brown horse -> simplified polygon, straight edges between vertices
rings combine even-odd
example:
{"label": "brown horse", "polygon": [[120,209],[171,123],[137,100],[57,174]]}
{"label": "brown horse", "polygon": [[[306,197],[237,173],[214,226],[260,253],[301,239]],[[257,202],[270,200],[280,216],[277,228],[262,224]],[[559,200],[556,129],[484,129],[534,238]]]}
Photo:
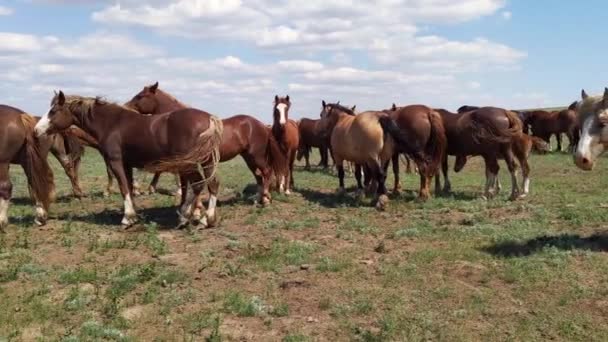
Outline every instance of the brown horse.
{"label": "brown horse", "polygon": [[578,142],[578,128],[576,112],[575,113],[576,101],[567,109],[559,111],[552,111],[550,112],[542,110],[528,111],[524,113],[524,126],[531,128],[532,135],[540,138],[549,143],[551,136],[555,135],[557,142],[557,151],[562,152],[562,133],[567,135],[569,142],[568,150],[572,151]]}
{"label": "brown horse", "polygon": [[[530,167],[528,161],[530,153],[534,150],[542,154],[550,152],[550,145],[540,138],[529,135],[522,132],[522,134],[514,136],[511,145],[513,153],[519,164],[522,169],[522,174],[523,178],[522,182],[523,186],[519,198],[525,198],[529,194],[530,184]],[[465,157],[459,156],[456,160],[454,167],[454,172],[460,172],[466,164],[468,156]],[[497,194],[502,188],[499,179],[495,178],[494,190]]]}
{"label": "brown horse", "polygon": [[[261,206],[270,203],[271,199],[269,185],[272,172],[283,173],[286,166],[286,161],[277,143],[270,132],[261,121],[247,115],[237,115],[223,120],[223,133],[219,149],[220,155],[220,162],[225,162],[234,159],[238,154],[242,156],[255,178],[258,186],[258,197],[257,201]],[[158,87],[158,81],[154,84],[145,88],[127,102],[127,106],[135,109],[142,114],[158,115],[165,111],[182,109],[187,107],[172,96]],[[210,201],[216,201],[219,190],[219,181],[216,177],[208,182],[208,189],[210,193]],[[197,202],[197,207],[202,205]]]}
{"label": "brown horse", "polygon": [[34,136],[34,128],[36,121],[33,117],[16,108],[0,104],[0,232],[3,232],[8,223],[8,212],[9,204],[12,194],[12,186],[9,173],[10,164],[20,164],[26,174],[30,194],[35,203],[35,224],[44,225],[48,217],[48,212],[54,189],[53,173],[47,161],[48,147],[49,142],[41,142]]}
{"label": "brown horse", "polygon": [[[522,134],[522,124],[516,113],[507,110],[491,107],[484,107],[470,112],[458,113],[452,113],[443,109],[435,109],[442,115],[448,143],[446,153],[443,160],[442,169],[445,180],[443,192],[451,192],[451,186],[448,175],[447,155],[457,156],[458,163],[462,163],[462,160],[466,161],[466,156],[482,156],[485,162],[486,170],[486,183],[484,195],[487,199],[495,196],[495,188],[496,180],[499,169],[498,158],[504,158],[512,177],[512,186],[511,199],[515,200],[520,196],[517,182],[516,165],[512,148],[513,140]],[[440,191],[440,181],[438,176],[436,182],[436,192]]]}
{"label": "brown horse", "polygon": [[430,186],[432,178],[438,171],[446,149],[447,140],[443,123],[440,114],[428,107],[421,105],[414,105],[398,108],[394,103],[390,111],[386,111],[395,122],[401,131],[403,135],[407,137],[409,144],[404,146],[420,146],[420,152],[409,151],[397,148],[392,158],[394,176],[395,180],[394,187],[394,191],[398,192],[401,187],[399,177],[399,154],[413,155],[413,160],[417,166],[420,177],[420,186],[419,199],[424,200],[430,198]]}
{"label": "brown horse", "polygon": [[318,165],[326,170],[329,166],[329,146],[328,148],[329,143],[325,137],[321,136],[318,127],[320,120],[316,119],[303,118],[298,122],[298,126],[300,137],[300,144],[297,155],[297,160],[300,161],[303,157],[305,160],[305,169],[310,169],[310,164],[309,160],[312,147],[319,148],[321,159]]}
{"label": "brown horse", "polygon": [[291,194],[294,186],[293,172],[293,168],[299,144],[300,137],[299,135],[298,126],[295,121],[289,119],[289,112],[291,104],[289,94],[285,97],[280,97],[276,94],[274,103],[273,116],[272,134],[278,143],[284,154],[287,160],[288,167],[285,173],[276,175],[279,181],[278,186],[279,190],[287,195]]}
{"label": "brown horse", "polygon": [[[38,136],[64,130],[74,124],[98,141],[100,150],[106,162],[112,170],[119,184],[124,200],[124,214],[122,225],[129,227],[138,220],[132,200],[133,182],[133,168],[143,168],[148,171],[180,173],[182,192],[178,228],[186,225],[192,220],[196,224],[201,219],[193,216],[193,205],[208,180],[214,177],[219,159],[219,146],[222,130],[221,120],[211,114],[195,109],[186,109],[155,116],[146,116],[122,106],[97,98],[74,96],[67,97],[60,91],[53,99],[48,114],[39,121],[35,128]],[[206,225],[205,218],[200,224]],[[198,168],[202,168],[204,177]],[[189,185],[193,191],[189,192]]]}

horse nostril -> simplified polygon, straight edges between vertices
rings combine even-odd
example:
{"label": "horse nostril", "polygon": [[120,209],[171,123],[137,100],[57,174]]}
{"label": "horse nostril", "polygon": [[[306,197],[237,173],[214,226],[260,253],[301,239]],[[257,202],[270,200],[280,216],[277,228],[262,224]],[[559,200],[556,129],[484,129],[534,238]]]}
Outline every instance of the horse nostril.
{"label": "horse nostril", "polygon": [[582,160],[581,160],[584,165],[586,165],[590,164],[590,160],[587,158],[582,158]]}

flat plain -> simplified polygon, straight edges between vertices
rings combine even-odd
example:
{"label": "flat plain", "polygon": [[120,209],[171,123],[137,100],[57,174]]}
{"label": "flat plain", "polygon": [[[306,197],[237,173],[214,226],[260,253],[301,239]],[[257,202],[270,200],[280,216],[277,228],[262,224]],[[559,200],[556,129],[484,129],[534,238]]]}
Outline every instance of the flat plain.
{"label": "flat plain", "polygon": [[[371,205],[371,199],[356,200],[353,191],[344,196],[336,196],[337,180],[333,172],[296,170],[296,193],[288,198],[275,193],[273,205],[262,209],[253,206],[254,180],[240,158],[221,165],[220,224],[215,228],[197,231],[173,230],[176,220],[173,196],[159,194],[136,197],[142,224],[125,231],[119,227],[123,202],[118,194],[104,199],[100,194],[105,182],[105,168],[96,151],[87,150],[80,177],[89,196],[81,200],[72,199],[68,181],[53,159],[59,200],[53,204],[50,223],[43,228],[32,227],[33,217],[21,169],[12,166],[15,194],[10,211],[11,224],[0,238],[0,341],[204,341],[480,341],[529,341],[534,340],[601,341],[608,337],[608,181],[606,160],[589,174],[576,169],[569,154],[532,155],[532,194],[525,200],[508,202],[509,181],[505,165],[501,164],[502,193],[490,202],[479,198],[484,180],[481,160],[473,158],[461,173],[452,174],[454,194],[422,203],[414,201],[418,176],[402,175],[403,193],[392,196],[387,212],[379,213]],[[172,177],[164,175],[161,187],[172,191]],[[144,184],[152,178],[139,172],[138,177]],[[355,183],[351,175],[346,182],[352,187]]]}

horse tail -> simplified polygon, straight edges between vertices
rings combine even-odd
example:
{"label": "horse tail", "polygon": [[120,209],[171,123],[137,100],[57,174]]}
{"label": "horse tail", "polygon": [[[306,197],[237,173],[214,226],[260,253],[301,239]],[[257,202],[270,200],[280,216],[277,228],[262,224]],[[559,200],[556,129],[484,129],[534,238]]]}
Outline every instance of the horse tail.
{"label": "horse tail", "polygon": [[288,161],[286,156],[283,152],[278,143],[272,134],[268,134],[268,140],[266,150],[266,159],[268,163],[275,175],[283,175],[287,173],[288,165]]}
{"label": "horse tail", "polygon": [[31,190],[35,200],[40,202],[47,213],[55,190],[53,173],[47,159],[47,149],[41,149],[40,142],[35,136],[34,129],[36,122],[35,118],[25,113],[20,115],[21,121],[26,130],[24,170],[31,186]]}
{"label": "horse tail", "polygon": [[415,142],[410,141],[407,136],[391,117],[387,115],[382,115],[378,118],[380,126],[381,126],[385,134],[388,134],[396,143],[399,147],[401,151],[412,158],[417,163],[428,164],[428,159],[424,152],[424,147]]}
{"label": "horse tail", "polygon": [[[444,126],[443,121],[439,113],[431,109],[428,114],[428,118],[431,128],[430,135],[425,148],[425,153],[429,161],[426,163],[424,172],[425,172],[427,176],[435,175],[438,171],[443,159],[447,146],[447,139]],[[418,170],[421,172],[424,170]]]}
{"label": "horse tail", "polygon": [[493,143],[504,144],[512,142],[513,137],[523,132],[523,126],[522,122],[517,114],[508,110],[503,111],[509,122],[509,128],[502,128],[497,125],[496,121],[476,114],[477,112],[473,112],[473,116],[470,124],[473,132],[472,137],[476,143],[480,144],[487,143]]}
{"label": "horse tail", "polygon": [[205,172],[204,182],[214,178],[220,161],[220,148],[223,132],[223,123],[221,119],[213,115],[209,115],[209,127],[197,137],[193,147],[186,153],[154,162],[144,166],[145,170],[152,173],[164,172],[171,173],[177,173],[187,170],[197,170],[201,164],[205,164],[202,171],[211,170],[211,173]]}

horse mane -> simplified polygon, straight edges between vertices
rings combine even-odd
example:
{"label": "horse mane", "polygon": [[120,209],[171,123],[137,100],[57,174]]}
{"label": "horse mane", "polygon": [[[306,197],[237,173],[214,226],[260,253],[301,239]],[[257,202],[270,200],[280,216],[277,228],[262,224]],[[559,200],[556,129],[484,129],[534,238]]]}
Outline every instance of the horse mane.
{"label": "horse mane", "polygon": [[596,110],[598,106],[602,104],[604,97],[602,96],[591,96],[577,103],[577,113],[579,117],[581,122],[583,122],[590,116],[595,115]]}
{"label": "horse mane", "polygon": [[172,101],[178,104],[183,107],[191,107],[187,105],[180,101],[172,95],[165,91],[159,88],[159,89],[156,90],[156,92],[163,95],[167,97],[169,101]]}
{"label": "horse mane", "polygon": [[[139,114],[138,112],[133,109],[117,103],[109,101],[104,97],[101,96],[91,97],[75,95],[65,95],[65,105],[67,105],[69,109],[72,113],[79,113],[82,115],[92,115],[93,109],[98,105],[106,105],[115,106],[126,111]],[[56,95],[51,102],[51,106],[56,103],[57,99]]]}
{"label": "horse mane", "polygon": [[339,110],[346,113],[347,114],[352,116],[356,116],[356,113],[351,109],[339,104],[335,103],[336,104],[328,104],[326,105],[333,109]]}

